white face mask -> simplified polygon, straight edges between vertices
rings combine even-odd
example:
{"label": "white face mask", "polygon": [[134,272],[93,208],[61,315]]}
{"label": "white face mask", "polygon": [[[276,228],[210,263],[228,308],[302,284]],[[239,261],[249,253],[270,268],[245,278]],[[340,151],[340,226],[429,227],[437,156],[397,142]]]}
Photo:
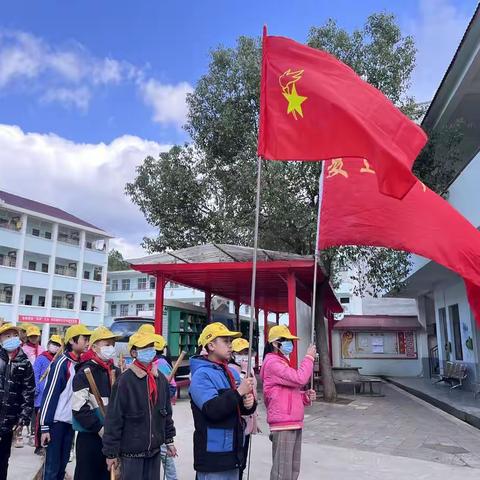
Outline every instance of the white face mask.
{"label": "white face mask", "polygon": [[55,354],[57,353],[60,347],[56,345],[49,345],[48,350],[50,353]]}
{"label": "white face mask", "polygon": [[236,356],[235,354],[235,360],[237,364],[242,365],[243,362],[247,363],[248,361],[248,355],[241,355],[237,354]]}
{"label": "white face mask", "polygon": [[114,346],[110,345],[111,346],[104,346],[100,347],[100,353],[98,354],[101,359],[107,361],[115,357],[116,352]]}

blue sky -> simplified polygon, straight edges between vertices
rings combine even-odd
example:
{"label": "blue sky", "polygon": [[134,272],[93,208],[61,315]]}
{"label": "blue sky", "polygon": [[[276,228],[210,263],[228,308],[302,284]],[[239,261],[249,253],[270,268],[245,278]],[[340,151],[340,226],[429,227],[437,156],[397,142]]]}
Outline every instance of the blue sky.
{"label": "blue sky", "polygon": [[[116,244],[128,254],[138,253],[138,244],[142,236],[151,232],[138,211],[123,196],[123,185],[133,177],[134,169],[146,154],[156,155],[170,145],[188,139],[181,129],[185,116],[185,95],[207,68],[209,51],[218,45],[233,46],[240,35],[259,35],[263,24],[267,24],[271,34],[286,35],[303,42],[311,26],[323,24],[329,17],[336,18],[341,26],[350,30],[361,26],[369,13],[386,10],[395,13],[405,34],[414,34],[419,51],[418,66],[413,77],[412,92],[422,101],[431,98],[449,63],[476,5],[476,0],[368,0],[242,1],[212,0],[167,2],[155,0],[128,1],[84,0],[80,2],[17,0],[3,3],[0,21],[0,161],[4,175],[0,177],[0,188],[57,205],[103,227],[118,237]],[[110,212],[99,211],[96,207],[101,202]]]}

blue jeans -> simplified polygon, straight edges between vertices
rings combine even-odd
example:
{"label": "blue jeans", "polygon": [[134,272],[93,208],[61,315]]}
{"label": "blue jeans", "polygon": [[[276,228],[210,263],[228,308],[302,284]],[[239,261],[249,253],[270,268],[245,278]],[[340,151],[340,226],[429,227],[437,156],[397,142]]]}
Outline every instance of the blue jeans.
{"label": "blue jeans", "polygon": [[239,469],[235,469],[227,471],[219,472],[212,472],[208,473],[202,472],[196,472],[197,480],[239,480]]}
{"label": "blue jeans", "polygon": [[167,480],[177,480],[177,474],[176,470],[175,461],[173,457],[167,457],[167,448],[165,444],[163,444],[160,451],[161,455],[161,459],[164,471],[164,476],[162,476],[162,480],[164,478]]}
{"label": "blue jeans", "polygon": [[46,455],[43,480],[64,480],[66,467],[69,460],[71,448],[73,442],[74,432],[71,424],[63,422],[55,422],[50,429],[50,434],[51,440],[46,449]]}

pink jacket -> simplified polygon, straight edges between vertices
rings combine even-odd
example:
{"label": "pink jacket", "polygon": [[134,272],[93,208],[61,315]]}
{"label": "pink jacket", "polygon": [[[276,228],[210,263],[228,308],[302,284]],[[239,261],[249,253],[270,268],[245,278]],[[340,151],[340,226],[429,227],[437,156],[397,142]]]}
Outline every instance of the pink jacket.
{"label": "pink jacket", "polygon": [[32,365],[33,365],[36,359],[40,354],[44,352],[44,351],[43,347],[39,344],[35,346],[27,342],[22,347],[22,349],[27,356]]}
{"label": "pink jacket", "polygon": [[275,353],[269,353],[265,358],[260,373],[263,383],[264,400],[267,410],[267,421],[270,426],[271,430],[277,430],[299,428],[303,428],[304,414],[304,409],[305,405],[310,405],[310,401],[306,393],[300,389],[307,384],[313,372],[314,359],[308,355],[303,359],[297,371],[291,367],[287,358],[281,354]]}

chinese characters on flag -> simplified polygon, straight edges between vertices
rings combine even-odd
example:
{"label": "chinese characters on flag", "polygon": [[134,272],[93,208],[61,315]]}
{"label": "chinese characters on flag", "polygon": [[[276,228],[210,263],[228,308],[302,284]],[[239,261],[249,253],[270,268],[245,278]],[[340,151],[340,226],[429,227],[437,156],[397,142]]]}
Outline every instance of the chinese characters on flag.
{"label": "chinese characters on flag", "polygon": [[327,162],[323,183],[323,192],[320,216],[320,235],[319,248],[324,249],[335,246],[353,245],[386,247],[411,252],[430,259],[457,273],[464,279],[470,304],[480,324],[480,232],[446,201],[417,180],[415,185],[401,201],[381,194],[378,190],[375,171],[365,159],[338,158]]}

